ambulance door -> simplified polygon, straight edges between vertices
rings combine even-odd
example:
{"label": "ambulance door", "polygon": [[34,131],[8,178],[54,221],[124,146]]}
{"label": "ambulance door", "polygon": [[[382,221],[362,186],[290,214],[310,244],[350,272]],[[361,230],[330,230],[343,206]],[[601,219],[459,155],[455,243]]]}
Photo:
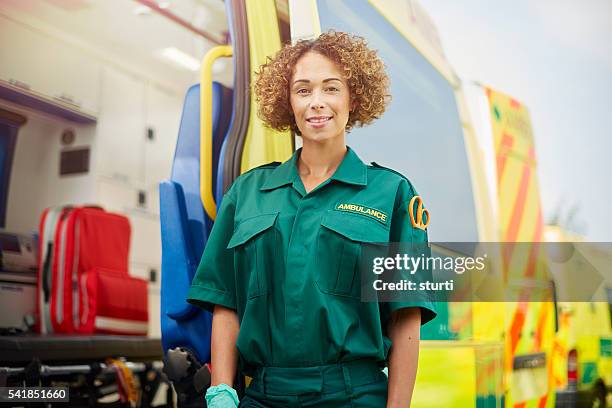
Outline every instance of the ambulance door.
{"label": "ambulance door", "polygon": [[[242,55],[236,66],[236,91],[251,90],[256,72],[269,56],[273,56],[281,47],[281,41],[288,42],[288,6],[286,1],[262,0],[246,0],[241,11],[236,6],[233,18],[235,30],[235,55]],[[275,161],[284,162],[291,156],[294,150],[293,138],[289,132],[278,132],[265,127],[257,115],[257,104],[251,92],[245,92],[244,98],[237,94],[235,103],[243,102],[244,106],[239,109],[235,104],[234,117],[236,134],[229,135],[224,161],[224,187],[227,188],[238,175],[260,165]],[[236,0],[236,4],[244,3]]]}

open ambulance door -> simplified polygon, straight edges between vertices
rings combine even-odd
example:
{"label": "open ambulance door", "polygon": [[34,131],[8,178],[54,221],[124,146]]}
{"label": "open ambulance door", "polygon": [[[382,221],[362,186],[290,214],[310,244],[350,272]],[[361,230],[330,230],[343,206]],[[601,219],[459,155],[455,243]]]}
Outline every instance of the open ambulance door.
{"label": "open ambulance door", "polygon": [[[289,135],[280,135],[265,128],[256,117],[255,103],[249,92],[255,69],[270,55],[280,48],[279,21],[275,1],[226,0],[225,4],[229,23],[231,44],[212,48],[203,59],[200,83],[187,89],[170,180],[160,183],[160,215],[162,238],[162,274],[161,315],[162,341],[165,357],[165,371],[175,386],[181,406],[202,406],[204,393],[210,382],[210,342],[212,315],[186,302],[186,296],[198,265],[224,193],[239,174],[253,167],[272,161],[285,161],[293,153],[293,142]],[[216,58],[233,58],[234,76],[233,90],[212,81],[212,65]]]}

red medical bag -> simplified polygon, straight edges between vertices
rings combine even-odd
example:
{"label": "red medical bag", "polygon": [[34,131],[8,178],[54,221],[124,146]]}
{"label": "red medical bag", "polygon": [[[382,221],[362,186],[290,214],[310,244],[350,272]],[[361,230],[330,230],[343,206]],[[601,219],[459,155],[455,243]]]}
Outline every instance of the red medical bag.
{"label": "red medical bag", "polygon": [[128,272],[128,262],[130,239],[130,224],[125,216],[111,213],[97,207],[57,207],[44,210],[40,224],[38,297],[39,327],[40,333],[80,333],[84,334],[103,333],[146,335],[148,329],[148,313],[147,282],[130,276]]}

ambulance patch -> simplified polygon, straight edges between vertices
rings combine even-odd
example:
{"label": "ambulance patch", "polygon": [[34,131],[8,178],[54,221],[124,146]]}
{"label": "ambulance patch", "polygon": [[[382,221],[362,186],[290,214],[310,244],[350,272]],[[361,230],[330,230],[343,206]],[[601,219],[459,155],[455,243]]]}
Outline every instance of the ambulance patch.
{"label": "ambulance patch", "polygon": [[363,215],[374,219],[385,225],[386,225],[388,217],[386,213],[375,209],[360,205],[345,203],[340,203],[335,206],[335,210],[349,212],[360,215]]}

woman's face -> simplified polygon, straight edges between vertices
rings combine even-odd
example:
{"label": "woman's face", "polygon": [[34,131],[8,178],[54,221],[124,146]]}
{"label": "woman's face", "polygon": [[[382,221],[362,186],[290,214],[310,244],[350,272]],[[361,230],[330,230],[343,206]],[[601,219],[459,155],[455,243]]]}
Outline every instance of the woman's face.
{"label": "woman's face", "polygon": [[315,52],[308,52],[297,61],[290,84],[290,101],[296,123],[304,139],[319,142],[344,136],[346,125],[348,121],[350,108],[350,91],[347,83],[338,67],[332,60]]}

